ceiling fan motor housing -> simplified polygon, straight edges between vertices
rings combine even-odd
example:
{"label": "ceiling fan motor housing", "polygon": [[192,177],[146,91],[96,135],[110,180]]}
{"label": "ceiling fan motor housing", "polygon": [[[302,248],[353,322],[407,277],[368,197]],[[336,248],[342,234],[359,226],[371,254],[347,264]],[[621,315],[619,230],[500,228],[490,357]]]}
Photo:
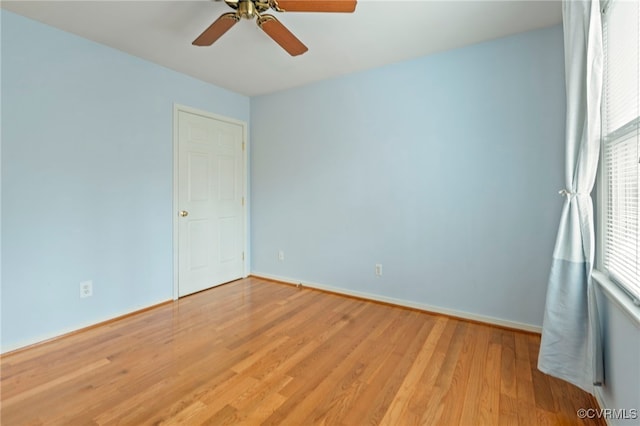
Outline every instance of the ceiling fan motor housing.
{"label": "ceiling fan motor housing", "polygon": [[271,7],[271,2],[267,1],[255,0],[225,0],[227,5],[237,10],[237,16],[241,18],[252,19],[259,15],[263,12],[267,10]]}
{"label": "ceiling fan motor housing", "polygon": [[256,8],[253,2],[251,1],[240,1],[238,5],[238,13],[242,18],[249,19],[253,19],[257,14]]}

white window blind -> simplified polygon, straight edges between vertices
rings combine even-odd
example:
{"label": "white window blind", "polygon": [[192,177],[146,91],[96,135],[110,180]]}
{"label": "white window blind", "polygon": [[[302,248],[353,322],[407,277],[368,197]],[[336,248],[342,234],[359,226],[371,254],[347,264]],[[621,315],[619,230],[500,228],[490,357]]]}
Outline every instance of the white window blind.
{"label": "white window blind", "polygon": [[628,291],[636,300],[640,300],[640,213],[639,209],[640,169],[639,145],[640,137],[640,0],[618,0],[610,3],[603,17],[605,58],[605,71],[603,113],[603,177],[605,181],[605,193],[603,210],[605,238],[603,255],[604,267],[610,276]]}

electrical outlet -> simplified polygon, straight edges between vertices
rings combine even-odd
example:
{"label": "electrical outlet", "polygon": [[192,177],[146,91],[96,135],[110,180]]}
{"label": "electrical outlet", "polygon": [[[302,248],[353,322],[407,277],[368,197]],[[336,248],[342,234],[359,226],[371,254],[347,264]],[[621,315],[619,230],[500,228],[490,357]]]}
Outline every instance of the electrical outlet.
{"label": "electrical outlet", "polygon": [[379,277],[382,276],[382,264],[376,264],[375,267],[375,275]]}
{"label": "electrical outlet", "polygon": [[283,250],[279,250],[278,255],[278,260],[280,261],[284,261],[285,259],[284,253]]}
{"label": "electrical outlet", "polygon": [[80,283],[80,298],[84,298],[92,296],[92,281],[88,280],[90,281],[84,281]]}

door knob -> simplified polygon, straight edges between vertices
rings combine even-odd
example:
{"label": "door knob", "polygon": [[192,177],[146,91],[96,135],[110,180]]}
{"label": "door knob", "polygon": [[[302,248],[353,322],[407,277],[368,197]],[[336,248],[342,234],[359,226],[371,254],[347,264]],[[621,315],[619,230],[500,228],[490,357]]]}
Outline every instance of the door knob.
{"label": "door knob", "polygon": [[181,210],[179,213],[180,217],[184,217],[188,216],[189,212],[185,210]]}

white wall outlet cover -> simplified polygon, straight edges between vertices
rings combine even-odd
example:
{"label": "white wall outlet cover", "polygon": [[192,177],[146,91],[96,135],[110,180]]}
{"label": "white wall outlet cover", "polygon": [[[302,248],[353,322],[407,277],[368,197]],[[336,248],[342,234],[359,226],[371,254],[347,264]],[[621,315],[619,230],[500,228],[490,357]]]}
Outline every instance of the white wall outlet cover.
{"label": "white wall outlet cover", "polygon": [[84,298],[92,296],[92,281],[88,280],[90,281],[84,281],[80,283],[80,298]]}

